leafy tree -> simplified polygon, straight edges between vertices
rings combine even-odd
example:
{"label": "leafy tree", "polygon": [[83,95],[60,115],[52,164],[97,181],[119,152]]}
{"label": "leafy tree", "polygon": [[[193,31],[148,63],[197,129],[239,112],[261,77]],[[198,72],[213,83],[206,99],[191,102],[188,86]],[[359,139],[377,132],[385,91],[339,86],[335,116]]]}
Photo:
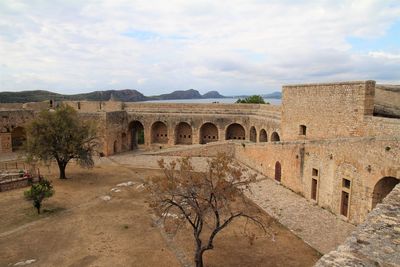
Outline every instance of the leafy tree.
{"label": "leafy tree", "polygon": [[27,128],[27,137],[26,148],[28,160],[32,161],[41,160],[48,164],[52,160],[56,160],[60,171],[59,179],[66,179],[65,168],[71,159],[76,159],[81,166],[86,167],[93,167],[93,160],[92,156],[97,145],[97,138],[95,134],[95,125],[91,122],[86,122],[81,119],[72,107],[65,105],[60,105],[55,111],[43,110],[39,115]]}
{"label": "leafy tree", "polygon": [[[173,228],[177,231],[183,225],[188,225],[192,228],[196,246],[194,256],[195,266],[203,267],[203,253],[214,248],[215,237],[235,220],[241,218],[246,221],[245,226],[249,222],[254,223],[266,234],[266,225],[260,217],[261,211],[256,206],[251,204],[244,195],[245,191],[249,189],[249,184],[255,180],[255,176],[244,175],[241,168],[233,164],[232,159],[224,154],[220,154],[215,158],[209,161],[207,171],[203,173],[194,172],[189,157],[166,164],[162,159],[158,163],[164,171],[165,175],[161,177],[153,177],[145,186],[151,194],[150,202],[166,225],[166,229]],[[171,227],[167,226],[169,221]]]}
{"label": "leafy tree", "polygon": [[32,185],[30,189],[24,192],[24,195],[27,201],[33,201],[33,205],[37,210],[38,214],[40,214],[42,201],[46,198],[49,198],[54,195],[54,190],[52,185],[51,182],[45,179],[41,179],[38,183]]}
{"label": "leafy tree", "polygon": [[235,102],[238,103],[242,103],[259,104],[266,104],[263,98],[259,95],[254,95],[247,97],[243,99],[240,99],[240,98]]}

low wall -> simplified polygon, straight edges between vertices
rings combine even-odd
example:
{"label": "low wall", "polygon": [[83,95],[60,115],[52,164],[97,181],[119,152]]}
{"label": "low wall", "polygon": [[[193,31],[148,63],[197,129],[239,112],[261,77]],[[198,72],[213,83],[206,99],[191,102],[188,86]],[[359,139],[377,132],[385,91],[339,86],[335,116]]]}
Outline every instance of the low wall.
{"label": "low wall", "polygon": [[7,181],[0,182],[0,192],[6,191],[19,188],[25,187],[29,186],[29,178],[25,177],[26,178],[20,178]]}

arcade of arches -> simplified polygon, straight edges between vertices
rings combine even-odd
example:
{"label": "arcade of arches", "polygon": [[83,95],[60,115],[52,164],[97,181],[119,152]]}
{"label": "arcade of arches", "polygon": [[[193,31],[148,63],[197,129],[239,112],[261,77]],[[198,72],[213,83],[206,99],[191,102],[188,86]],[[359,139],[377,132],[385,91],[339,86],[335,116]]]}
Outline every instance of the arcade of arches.
{"label": "arcade of arches", "polygon": [[[149,144],[175,144],[190,145],[194,143],[193,128],[191,124],[187,122],[179,122],[171,132],[173,137],[170,141],[168,135],[170,126],[161,121],[156,121],[151,125],[149,139]],[[145,144],[145,136],[146,136],[143,123],[139,121],[135,120],[129,123],[128,134],[123,132],[118,140],[116,147],[118,149],[113,149],[114,153],[122,151],[137,149],[141,145]],[[194,142],[204,144],[220,140],[219,135],[220,130],[218,128],[214,123],[206,122],[199,128],[199,139]],[[225,129],[225,140],[246,140],[246,130],[240,123],[232,123]],[[249,128],[249,135],[248,137],[251,142],[268,142],[268,136],[265,129],[261,129],[258,135],[255,125]],[[271,141],[279,141],[279,136],[277,132],[274,132],[271,137]],[[113,143],[112,148],[114,147]]]}

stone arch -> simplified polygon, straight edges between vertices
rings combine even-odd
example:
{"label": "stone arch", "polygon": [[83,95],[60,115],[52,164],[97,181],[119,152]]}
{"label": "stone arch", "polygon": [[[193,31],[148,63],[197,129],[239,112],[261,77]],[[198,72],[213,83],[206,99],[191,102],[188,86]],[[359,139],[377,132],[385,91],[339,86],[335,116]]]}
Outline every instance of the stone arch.
{"label": "stone arch", "polygon": [[206,143],[218,141],[218,129],[216,125],[212,123],[208,122],[206,123],[204,123],[200,128],[200,144],[206,144]]}
{"label": "stone arch", "polygon": [[184,122],[180,122],[180,123],[176,125],[175,130],[175,144],[192,144],[192,128],[188,123]]}
{"label": "stone arch", "polygon": [[229,125],[226,130],[226,134],[225,139],[228,140],[245,140],[245,130],[243,126],[237,123],[233,123]]}
{"label": "stone arch", "polygon": [[278,160],[275,164],[275,177],[274,177],[276,181],[281,182],[281,165],[279,161]]}
{"label": "stone arch", "polygon": [[273,132],[271,135],[271,141],[274,142],[279,142],[280,141],[280,137],[278,133],[277,132]]}
{"label": "stone arch", "polygon": [[268,137],[267,133],[265,129],[261,129],[259,135],[259,142],[266,142],[268,141]]}
{"label": "stone arch", "polygon": [[11,137],[12,151],[16,151],[21,149],[26,140],[26,135],[25,128],[21,127],[16,127],[12,129],[11,133]]}
{"label": "stone arch", "polygon": [[257,142],[257,132],[255,127],[253,125],[250,129],[250,141],[253,142]]}
{"label": "stone arch", "polygon": [[129,123],[130,142],[130,148],[131,150],[139,148],[138,147],[138,146],[144,144],[145,139],[144,134],[144,128],[143,124],[139,121],[133,121]]}
{"label": "stone arch", "polygon": [[160,121],[154,122],[151,128],[151,142],[153,143],[157,143],[164,144],[168,143],[168,131],[167,127],[165,123]]}
{"label": "stone arch", "polygon": [[372,201],[372,208],[375,208],[377,204],[381,203],[383,199],[387,196],[400,181],[400,180],[394,177],[387,176],[382,178],[375,184],[373,192]]}

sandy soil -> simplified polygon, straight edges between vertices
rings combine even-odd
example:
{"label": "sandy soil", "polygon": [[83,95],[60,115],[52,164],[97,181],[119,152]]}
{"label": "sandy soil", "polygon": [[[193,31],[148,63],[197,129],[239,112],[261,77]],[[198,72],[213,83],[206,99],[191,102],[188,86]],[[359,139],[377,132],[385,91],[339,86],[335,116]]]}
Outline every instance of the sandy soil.
{"label": "sandy soil", "polygon": [[[146,194],[140,186],[142,180],[154,175],[160,175],[160,171],[155,169],[146,169],[113,162],[87,170],[71,164],[66,171],[70,179],[64,180],[57,179],[57,173],[55,168],[46,169],[46,176],[53,180],[56,194],[44,203],[45,212],[38,216],[32,206],[23,199],[23,189],[0,193],[0,266],[11,266],[18,262],[33,259],[37,260],[28,266],[166,266],[170,267],[188,265],[192,262],[193,239],[190,230],[185,230],[174,236],[169,235],[155,222],[154,215],[146,202]],[[317,252],[277,222],[272,223],[271,229],[276,235],[276,240],[272,241],[270,237],[261,237],[256,240],[254,245],[250,246],[247,240],[241,235],[243,224],[238,221],[216,238],[215,249],[205,254],[205,266],[312,266],[320,256]],[[118,187],[121,192],[110,192],[118,183],[132,181],[135,185]],[[112,200],[106,201],[100,197],[109,195]]]}

